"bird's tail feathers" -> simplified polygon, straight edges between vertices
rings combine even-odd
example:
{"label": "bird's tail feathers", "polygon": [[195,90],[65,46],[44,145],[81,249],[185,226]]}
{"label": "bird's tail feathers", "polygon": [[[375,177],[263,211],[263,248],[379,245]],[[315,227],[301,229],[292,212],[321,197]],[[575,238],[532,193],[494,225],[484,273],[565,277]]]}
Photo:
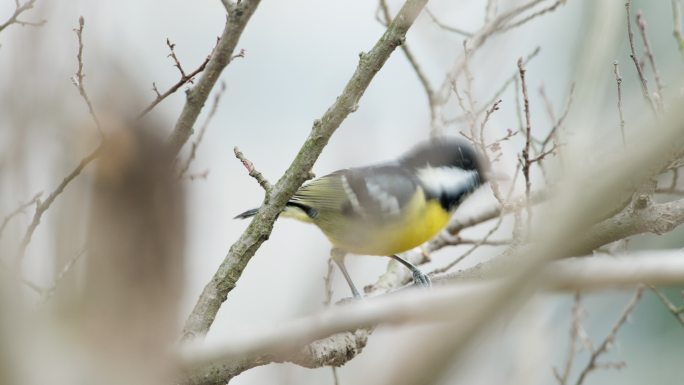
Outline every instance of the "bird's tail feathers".
{"label": "bird's tail feathers", "polygon": [[246,219],[255,216],[259,209],[258,208],[255,208],[248,210],[234,217],[233,219]]}

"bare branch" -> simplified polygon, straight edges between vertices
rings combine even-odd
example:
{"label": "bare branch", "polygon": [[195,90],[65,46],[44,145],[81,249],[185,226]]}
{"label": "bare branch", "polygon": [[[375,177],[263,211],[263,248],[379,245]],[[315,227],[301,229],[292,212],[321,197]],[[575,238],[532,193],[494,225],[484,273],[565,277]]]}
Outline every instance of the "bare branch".
{"label": "bare branch", "polygon": [[617,333],[627,320],[629,316],[639,301],[643,293],[643,288],[639,287],[636,291],[626,306],[621,315],[611,329],[610,333],[603,340],[596,350],[592,352],[591,356],[587,364],[579,375],[575,385],[581,385],[589,373],[599,367],[597,360],[602,354],[606,353],[610,345],[614,342]]}
{"label": "bare branch", "polygon": [[76,86],[81,96],[85,102],[88,108],[88,110],[101,136],[105,136],[103,130],[92,103],[89,98],[85,89],[84,82],[85,75],[83,71],[84,66],[83,61],[83,48],[84,48],[82,36],[85,22],[83,16],[79,16],[79,27],[74,29],[78,39],[78,51],[77,55],[78,67],[76,74],[72,79],[73,84]]}
{"label": "bare branch", "polygon": [[[156,98],[136,116],[138,120],[148,113],[162,101],[182,87],[184,84],[192,83],[194,78],[205,69],[214,51],[212,51],[202,63],[193,71],[186,75],[182,72],[181,78],[173,85],[163,93],[160,93],[154,81],[152,90],[155,92]],[[244,57],[244,54],[239,57]],[[179,61],[177,66],[180,66]]]}
{"label": "bare branch", "polygon": [[453,27],[442,23],[428,8],[424,8],[426,13],[438,27],[446,31],[456,33],[468,38],[472,37],[472,33],[466,31],[459,28]]}
{"label": "bare branch", "polygon": [[[426,75],[406,42],[405,42],[400,46],[405,56],[414,70],[426,94],[428,101],[431,117],[432,135],[438,135],[441,128],[439,122],[438,110],[436,106],[435,93]],[[392,20],[386,0],[380,0],[379,7],[382,12],[384,21],[383,25],[387,26]]]}
{"label": "bare branch", "polygon": [[31,26],[38,27],[44,25],[48,20],[42,20],[35,22],[29,22],[20,20],[19,18],[21,14],[33,8],[37,0],[30,0],[25,3],[21,4],[17,1],[15,1],[15,10],[8,20],[1,24],[0,25],[0,32],[11,25],[14,24],[22,26]]}
{"label": "bare branch", "polygon": [[13,218],[22,213],[29,207],[35,204],[39,205],[40,203],[39,199],[43,192],[39,192],[32,198],[28,201],[20,204],[17,208],[4,217],[1,225],[0,223],[0,237],[1,239],[6,227]]}
{"label": "bare branch", "polygon": [[190,154],[181,168],[179,172],[179,178],[182,178],[186,173],[189,168],[191,163],[195,159],[197,150],[209,125],[217,110],[220,101],[222,96],[225,91],[226,87],[225,82],[222,82],[219,90],[215,94],[212,106],[206,118],[199,131],[198,135],[196,139],[192,144]]}
{"label": "bare branch", "polygon": [[[407,0],[383,35],[368,53],[361,54],[358,66],[342,93],[320,119],[315,121],[309,136],[286,172],[274,186],[269,201],[263,205],[236,243],[232,245],[228,254],[210,282],[206,286],[192,312],[186,322],[183,332],[183,340],[206,334],[214,320],[220,306],[235,286],[248,262],[260,246],[269,236],[275,221],[289,199],[309,176],[312,167],[330,138],[346,117],[358,108],[359,101],[375,75],[381,68],[395,48],[403,43],[406,33],[428,0]],[[195,118],[189,119],[197,112],[192,109],[194,90],[189,94],[189,104],[180,118],[171,142],[173,149],[178,150],[189,134]],[[203,83],[204,79],[211,77],[209,67],[196,87]],[[244,0],[239,7],[254,3]],[[217,54],[221,51],[219,47]]]}
{"label": "bare branch", "polygon": [[684,326],[684,319],[681,317],[684,312],[684,306],[676,307],[669,299],[669,298],[656,287],[650,284],[649,287],[656,295],[659,299],[668,309],[672,315],[676,318],[678,322]]}
{"label": "bare branch", "polygon": [[233,5],[229,4],[228,17],[222,35],[196,85],[186,92],[186,102],[173,130],[169,138],[169,145],[174,153],[178,153],[182,147],[193,133],[193,128],[199,115],[215,84],[218,80],[222,72],[234,57],[233,53],[244,29],[259,4],[261,0],[243,0]]}
{"label": "bare branch", "polygon": [[234,149],[234,153],[237,159],[239,159],[247,170],[250,176],[254,178],[260,185],[264,190],[266,194],[265,203],[269,201],[270,197],[273,187],[266,179],[254,166],[252,162],[247,159],[237,146]]}
{"label": "bare branch", "polygon": [[522,58],[518,58],[518,66],[520,78],[525,118],[525,131],[526,137],[525,146],[522,152],[522,171],[525,181],[525,193],[527,204],[527,234],[529,235],[531,226],[532,216],[532,210],[529,202],[531,189],[530,168],[532,163],[530,158],[531,132],[532,129],[530,116],[529,101],[525,77],[525,73],[526,71],[523,64]]}
{"label": "bare branch", "polygon": [[658,103],[661,112],[663,108],[663,86],[660,77],[658,69],[656,65],[653,53],[650,44],[646,30],[646,22],[643,18],[643,15],[641,11],[638,11],[636,17],[637,24],[639,28],[640,33],[644,46],[644,52],[651,66],[656,84],[657,90],[657,96],[656,100]]}
{"label": "bare branch", "polygon": [[631,0],[627,0],[625,4],[626,11],[627,15],[627,25],[628,35],[630,50],[631,51],[630,55],[635,65],[640,82],[643,97],[655,115],[657,115],[657,110],[656,105],[648,89],[647,82],[643,73],[642,67],[639,62],[635,49],[634,43],[634,39],[631,21]]}
{"label": "bare branch", "polygon": [[17,260],[23,259],[27,248],[31,240],[32,236],[40,222],[43,215],[50,207],[55,200],[64,190],[81,172],[86,166],[98,157],[102,149],[102,144],[81,160],[77,166],[73,169],[49,195],[45,201],[39,203],[36,207],[32,220],[23,237],[17,256]]}
{"label": "bare branch", "polygon": [[622,78],[619,71],[619,66],[617,61],[614,61],[613,64],[617,87],[617,105],[619,116],[620,129],[623,145],[626,145],[625,129],[625,122],[623,114],[622,103]]}

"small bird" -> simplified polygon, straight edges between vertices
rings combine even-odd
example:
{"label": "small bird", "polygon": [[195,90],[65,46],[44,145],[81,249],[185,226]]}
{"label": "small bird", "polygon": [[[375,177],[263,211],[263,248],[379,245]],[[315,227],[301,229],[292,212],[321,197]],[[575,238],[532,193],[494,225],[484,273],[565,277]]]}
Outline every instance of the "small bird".
{"label": "small bird", "polygon": [[[341,270],[355,298],[361,297],[344,265],[344,257],[347,253],[391,257],[407,267],[413,274],[414,283],[426,287],[431,285],[429,277],[412,264],[397,255],[420,245],[432,238],[445,228],[457,207],[484,182],[488,167],[487,163],[469,143],[455,139],[435,139],[419,145],[397,160],[366,167],[343,169],[313,180],[301,187],[288,202],[281,215],[317,225],[332,243],[331,257]],[[259,209],[251,209],[234,218],[248,218],[254,216]]]}

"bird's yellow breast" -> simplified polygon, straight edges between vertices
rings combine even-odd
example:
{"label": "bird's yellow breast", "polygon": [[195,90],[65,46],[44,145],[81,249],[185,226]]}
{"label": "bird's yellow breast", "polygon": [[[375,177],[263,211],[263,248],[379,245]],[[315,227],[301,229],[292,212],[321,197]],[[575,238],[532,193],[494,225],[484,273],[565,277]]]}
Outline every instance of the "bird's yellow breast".
{"label": "bird's yellow breast", "polygon": [[387,256],[403,252],[419,246],[437,235],[448,223],[450,215],[436,200],[425,201],[423,193],[419,190],[407,206],[400,220],[392,222],[380,223],[358,223],[343,231],[340,226],[329,229],[319,226],[328,237],[334,246],[354,254]]}

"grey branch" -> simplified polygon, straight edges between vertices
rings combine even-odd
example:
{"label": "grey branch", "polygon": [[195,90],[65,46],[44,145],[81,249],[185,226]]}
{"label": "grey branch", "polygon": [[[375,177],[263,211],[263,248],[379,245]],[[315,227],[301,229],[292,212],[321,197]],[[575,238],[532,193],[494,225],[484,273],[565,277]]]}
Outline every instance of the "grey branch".
{"label": "grey branch", "polygon": [[30,0],[23,4],[19,4],[19,1],[15,2],[16,6],[15,10],[8,20],[1,24],[0,25],[0,32],[11,25],[16,24],[22,26],[40,26],[44,25],[48,21],[42,20],[35,22],[29,22],[20,20],[19,18],[21,14],[33,8],[37,0]]}
{"label": "grey branch", "polygon": [[[248,262],[264,241],[268,239],[275,221],[289,199],[309,176],[312,167],[331,136],[349,114],[356,110],[358,103],[371,81],[395,49],[404,42],[406,32],[428,0],[408,0],[387,28],[385,32],[369,52],[360,55],[359,64],[341,94],[321,118],[315,121],[310,134],[286,172],[273,187],[269,201],[263,205],[255,217],[240,237],[231,247],[227,255],[210,281],[205,287],[185,324],[183,331],[183,340],[206,334],[212,324],[221,305],[235,286]],[[212,73],[211,61],[197,87]],[[172,145],[181,145],[186,140],[175,135],[172,138]],[[239,7],[252,3],[243,1]],[[181,116],[179,124],[185,119]],[[222,56],[217,51],[216,56]]]}
{"label": "grey branch", "polygon": [[[487,282],[464,282],[459,275],[451,275],[438,281],[439,285],[429,292],[409,290],[389,296],[377,297],[327,309],[317,314],[246,337],[233,339],[232,345],[216,350],[193,350],[184,352],[184,363],[190,370],[190,377],[183,383],[190,384],[217,384],[224,383],[247,368],[272,362],[290,361],[306,367],[319,367],[325,365],[338,365],[344,362],[365,344],[368,336],[367,328],[380,323],[427,322],[451,320],[454,315],[462,316],[460,309],[476,307],[479,300],[501,286],[498,277],[493,277]],[[591,289],[621,288],[637,286],[644,282],[655,284],[675,284],[684,281],[684,252],[677,250],[672,250],[621,256],[582,257],[549,263],[540,273],[540,289],[569,291]],[[317,340],[303,348],[291,348],[330,334],[329,338]],[[288,353],[291,358],[283,359]]]}
{"label": "grey branch", "polygon": [[196,85],[187,92],[186,102],[173,130],[169,138],[169,145],[174,153],[178,153],[183,146],[194,132],[193,128],[203,107],[222,72],[234,57],[233,53],[244,30],[249,20],[259,4],[261,0],[243,0],[234,5],[224,3],[229,10],[227,20],[221,37]]}

